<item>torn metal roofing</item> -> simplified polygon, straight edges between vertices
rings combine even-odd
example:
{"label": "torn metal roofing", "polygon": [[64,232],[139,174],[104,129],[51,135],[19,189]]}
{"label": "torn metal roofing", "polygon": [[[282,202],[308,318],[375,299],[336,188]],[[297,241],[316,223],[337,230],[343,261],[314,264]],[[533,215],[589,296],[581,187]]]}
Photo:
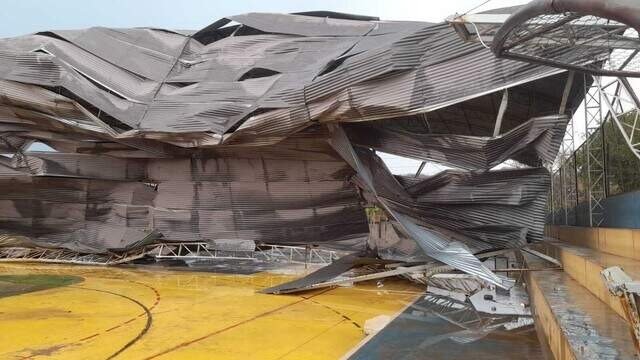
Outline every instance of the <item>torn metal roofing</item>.
{"label": "torn metal roofing", "polygon": [[[36,246],[62,247],[78,251],[104,252],[138,243],[155,230],[171,241],[253,240],[258,243],[327,244],[361,250],[367,243],[369,225],[364,207],[380,207],[391,217],[402,238],[416,243],[425,255],[505,286],[472,255],[493,248],[516,247],[541,238],[548,173],[542,168],[555,158],[568,117],[558,114],[566,76],[563,70],[496,58],[489,49],[461,41],[447,24],[383,21],[373,18],[326,12],[298,14],[252,13],[224,18],[199,31],[183,32],[148,28],[47,31],[0,41],[0,151],[16,154],[0,164],[0,230],[28,236]],[[394,178],[374,150],[450,165],[458,169],[426,179]],[[522,162],[530,169],[496,173],[490,169],[510,158]],[[568,91],[567,108],[572,111],[581,101],[582,82],[576,81]],[[25,152],[35,140],[52,146],[57,153]],[[510,102],[496,129],[501,95],[508,88]]]}
{"label": "torn metal roofing", "polygon": [[40,86],[36,91],[29,86],[3,82],[11,98],[35,91],[57,103],[64,99],[72,106],[63,114],[56,108],[46,115],[55,121],[72,118],[97,127],[93,130],[122,138],[161,138],[167,134],[182,134],[197,138],[195,143],[178,145],[193,146],[222,143],[243,143],[238,137],[247,132],[261,136],[263,123],[278,124],[281,138],[313,122],[374,120],[434,110],[460,101],[555,73],[556,69],[532,66],[514,61],[496,60],[491,53],[478,46],[461,42],[447,25],[409,22],[361,21],[297,15],[252,13],[228,18],[240,23],[230,28],[222,26],[226,21],[217,22],[189,37],[172,32],[154,29],[116,29],[98,28],[76,31],[49,31],[0,41],[0,76],[5,80]]}

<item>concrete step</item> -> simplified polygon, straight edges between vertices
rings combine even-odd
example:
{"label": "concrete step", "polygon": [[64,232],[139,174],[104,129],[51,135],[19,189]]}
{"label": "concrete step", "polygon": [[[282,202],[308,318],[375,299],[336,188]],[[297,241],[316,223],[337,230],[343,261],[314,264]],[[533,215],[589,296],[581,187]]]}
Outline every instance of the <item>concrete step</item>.
{"label": "concrete step", "polygon": [[545,227],[545,232],[547,236],[569,244],[593,249],[605,253],[633,259],[640,260],[640,229],[608,228],[576,227],[572,226],[549,225]]}
{"label": "concrete step", "polygon": [[[636,353],[628,326],[625,320],[567,273],[561,270],[543,270],[526,272],[526,281],[537,329],[541,338],[546,342],[555,358],[559,360],[570,359],[636,359]],[[529,254],[523,254],[528,267],[534,269],[541,269],[549,266],[548,262]]]}
{"label": "concrete step", "polygon": [[614,266],[619,266],[634,280],[640,280],[640,261],[630,258],[613,255],[589,248],[569,244],[559,241],[550,240],[543,243],[539,249],[544,253],[560,261],[563,265],[565,272],[624,319],[626,318],[622,303],[620,298],[610,293],[601,275],[602,270]]}

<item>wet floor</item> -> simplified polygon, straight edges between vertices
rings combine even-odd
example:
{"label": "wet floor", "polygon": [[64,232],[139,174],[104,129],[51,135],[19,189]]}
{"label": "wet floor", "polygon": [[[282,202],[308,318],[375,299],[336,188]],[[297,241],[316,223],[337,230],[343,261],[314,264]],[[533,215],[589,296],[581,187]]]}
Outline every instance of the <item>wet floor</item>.
{"label": "wet floor", "polygon": [[409,306],[387,326],[363,345],[348,358],[348,360],[384,360],[388,359],[409,360],[432,360],[436,359],[485,360],[504,359],[545,360],[546,356],[533,326],[528,326],[508,331],[501,325],[506,318],[484,315],[480,316],[471,308],[457,308],[446,310],[441,307],[437,309],[427,299],[421,298]]}
{"label": "wet floor", "polygon": [[272,295],[256,294],[257,290],[290,280],[292,276],[263,273],[241,275],[159,269],[119,268],[29,264],[0,264],[0,359],[285,359],[338,359],[364,339],[363,326],[365,321],[376,316],[397,314],[416,299],[423,289],[403,280],[385,281],[383,288],[372,283],[350,288],[339,288],[298,295]]}

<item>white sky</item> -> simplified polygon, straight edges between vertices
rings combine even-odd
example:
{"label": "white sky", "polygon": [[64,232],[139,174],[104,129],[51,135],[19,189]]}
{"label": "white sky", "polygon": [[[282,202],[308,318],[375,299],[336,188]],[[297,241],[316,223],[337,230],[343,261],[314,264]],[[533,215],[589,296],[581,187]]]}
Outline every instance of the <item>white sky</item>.
{"label": "white sky", "polygon": [[[404,20],[438,22],[455,13],[464,13],[486,1],[484,0],[457,0],[453,1],[431,0],[245,0],[228,1],[210,0],[58,0],[54,1],[38,0],[2,0],[2,10],[0,14],[0,37],[16,36],[37,31],[56,29],[74,29],[95,26],[120,27],[136,27],[147,26],[174,29],[200,29],[225,16],[251,12],[293,12],[317,10],[326,10],[376,16],[384,20]],[[528,1],[508,0],[491,0],[473,12],[526,3]]]}

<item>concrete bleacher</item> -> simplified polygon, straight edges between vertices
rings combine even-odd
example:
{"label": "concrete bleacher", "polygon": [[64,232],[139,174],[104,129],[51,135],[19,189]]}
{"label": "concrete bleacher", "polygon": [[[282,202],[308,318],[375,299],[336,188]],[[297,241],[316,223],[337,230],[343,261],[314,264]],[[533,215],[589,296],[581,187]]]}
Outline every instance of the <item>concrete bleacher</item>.
{"label": "concrete bleacher", "polygon": [[637,359],[633,338],[620,297],[610,294],[601,275],[602,270],[612,266],[620,266],[633,280],[640,280],[640,234],[637,230],[625,229],[599,229],[555,226],[547,228],[547,241],[538,245],[536,249],[560,261],[564,270],[538,270],[552,265],[544,260],[525,253],[525,260],[529,268],[537,270],[528,272],[527,281],[532,304],[534,308],[538,330],[546,341],[556,359]]}
{"label": "concrete bleacher", "polygon": [[569,244],[592,249],[605,253],[633,259],[640,260],[640,229],[608,228],[597,228],[549,225],[545,229],[545,234],[549,237]]}
{"label": "concrete bleacher", "polygon": [[[555,359],[633,359],[635,355],[635,349],[626,322],[605,304],[600,301],[581,285],[566,273],[560,270],[528,271],[527,278],[527,285],[534,312],[537,330],[546,341]],[[528,267],[538,269],[546,266],[545,261],[530,255],[525,255]]]}

